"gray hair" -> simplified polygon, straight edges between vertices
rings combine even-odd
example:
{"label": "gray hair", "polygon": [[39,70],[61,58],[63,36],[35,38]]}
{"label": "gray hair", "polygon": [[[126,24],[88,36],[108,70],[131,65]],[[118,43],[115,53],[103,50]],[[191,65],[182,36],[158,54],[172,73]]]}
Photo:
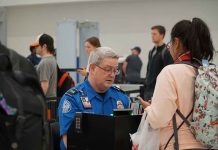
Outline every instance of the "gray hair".
{"label": "gray hair", "polygon": [[109,47],[99,47],[97,48],[90,53],[89,62],[89,64],[94,64],[98,65],[106,58],[111,58],[118,59],[119,57],[113,49]]}

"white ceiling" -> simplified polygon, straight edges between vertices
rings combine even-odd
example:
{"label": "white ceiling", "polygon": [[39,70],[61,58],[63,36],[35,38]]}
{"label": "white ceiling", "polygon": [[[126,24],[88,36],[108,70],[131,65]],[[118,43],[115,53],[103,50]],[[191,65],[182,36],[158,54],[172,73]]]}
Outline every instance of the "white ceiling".
{"label": "white ceiling", "polygon": [[47,4],[63,3],[76,2],[104,2],[109,1],[107,2],[112,1],[142,1],[140,0],[0,0],[0,7],[18,6],[31,5]]}

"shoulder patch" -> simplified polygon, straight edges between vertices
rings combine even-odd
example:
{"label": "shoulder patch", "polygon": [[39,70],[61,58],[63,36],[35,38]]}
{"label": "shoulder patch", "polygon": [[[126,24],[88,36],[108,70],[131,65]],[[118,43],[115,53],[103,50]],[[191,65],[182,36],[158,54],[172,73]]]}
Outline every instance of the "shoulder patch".
{"label": "shoulder patch", "polygon": [[116,86],[110,86],[117,91],[122,92],[120,93],[126,94],[126,92]]}
{"label": "shoulder patch", "polygon": [[79,93],[79,90],[75,88],[73,88],[69,90],[65,93],[65,95],[70,96],[72,96],[76,94],[77,93]]}
{"label": "shoulder patch", "polygon": [[63,103],[62,109],[62,113],[68,113],[72,108],[71,104],[66,98]]}

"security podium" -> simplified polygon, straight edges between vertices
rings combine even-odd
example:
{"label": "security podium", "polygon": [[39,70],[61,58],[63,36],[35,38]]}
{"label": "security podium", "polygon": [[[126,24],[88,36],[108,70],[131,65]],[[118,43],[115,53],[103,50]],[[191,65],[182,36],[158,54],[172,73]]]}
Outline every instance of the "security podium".
{"label": "security podium", "polygon": [[141,119],[141,115],[122,115],[112,116],[101,115],[86,113],[76,113],[74,121],[68,131],[68,137],[67,141],[68,145],[68,150],[131,150],[132,144],[130,140],[129,132],[130,133],[135,133],[137,130]]}

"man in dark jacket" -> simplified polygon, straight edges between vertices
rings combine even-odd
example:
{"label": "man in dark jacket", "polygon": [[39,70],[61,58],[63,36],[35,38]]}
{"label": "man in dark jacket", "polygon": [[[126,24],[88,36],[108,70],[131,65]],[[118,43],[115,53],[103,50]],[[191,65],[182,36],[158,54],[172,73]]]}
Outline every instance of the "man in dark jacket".
{"label": "man in dark jacket", "polygon": [[163,40],[164,40],[165,33],[165,29],[163,26],[159,25],[155,26],[154,25],[151,29],[152,40],[155,45],[152,50],[150,50],[148,57],[147,71],[146,75],[145,88],[144,99],[147,101],[151,100],[154,90],[156,82],[156,79],[159,74],[161,71],[165,66],[173,63],[173,60]]}

